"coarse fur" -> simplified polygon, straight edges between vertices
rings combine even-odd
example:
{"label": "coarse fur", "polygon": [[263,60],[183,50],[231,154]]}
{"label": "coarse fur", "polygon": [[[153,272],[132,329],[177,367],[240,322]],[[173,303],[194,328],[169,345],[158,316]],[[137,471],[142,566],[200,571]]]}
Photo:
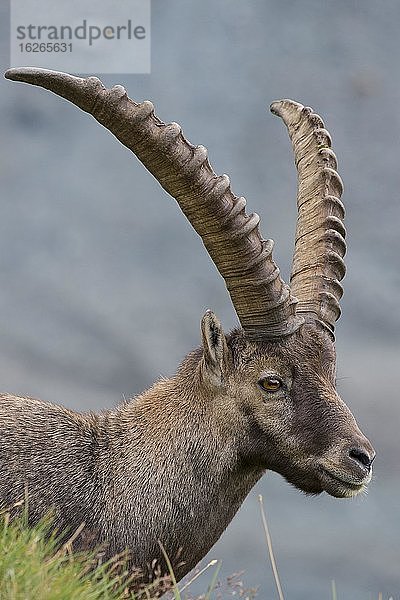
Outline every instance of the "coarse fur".
{"label": "coarse fur", "polygon": [[[159,381],[141,395],[108,412],[82,415],[59,406],[37,400],[6,395],[0,396],[0,497],[3,507],[22,499],[27,489],[30,521],[35,522],[52,507],[58,529],[73,531],[85,522],[85,532],[80,539],[80,546],[105,545],[107,557],[128,548],[131,553],[131,563],[142,570],[146,581],[152,579],[155,561],[164,573],[165,567],[159,541],[163,544],[179,579],[195,566],[219,538],[251,489],[268,468],[280,473],[291,483],[307,493],[317,494],[324,490],[335,496],[350,497],[364,487],[370,477],[364,466],[349,456],[349,448],[362,447],[372,455],[373,450],[358,428],[350,411],[335,391],[331,352],[327,350],[326,338],[314,328],[305,325],[295,334],[281,341],[249,342],[242,330],[236,330],[226,337],[215,315],[208,310],[202,321],[203,346],[187,355],[174,377]],[[266,375],[280,377],[284,386],[277,392],[264,392],[258,382]]]}

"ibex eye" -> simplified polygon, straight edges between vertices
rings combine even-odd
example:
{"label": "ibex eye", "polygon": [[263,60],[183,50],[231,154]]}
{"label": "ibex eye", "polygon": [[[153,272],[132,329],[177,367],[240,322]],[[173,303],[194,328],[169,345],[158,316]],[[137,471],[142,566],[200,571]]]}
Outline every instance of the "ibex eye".
{"label": "ibex eye", "polygon": [[277,377],[266,377],[261,379],[260,379],[258,383],[262,390],[269,392],[274,392],[280,389],[283,385],[283,383],[281,379]]}

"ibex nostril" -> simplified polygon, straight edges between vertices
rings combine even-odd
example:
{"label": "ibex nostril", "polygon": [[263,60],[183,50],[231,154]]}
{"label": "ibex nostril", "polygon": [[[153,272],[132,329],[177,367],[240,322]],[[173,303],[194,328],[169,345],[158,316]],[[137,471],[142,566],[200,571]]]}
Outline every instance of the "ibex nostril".
{"label": "ibex nostril", "polygon": [[375,453],[372,457],[367,452],[360,448],[351,448],[349,452],[349,456],[364,467],[368,469],[370,469],[373,461],[375,457]]}

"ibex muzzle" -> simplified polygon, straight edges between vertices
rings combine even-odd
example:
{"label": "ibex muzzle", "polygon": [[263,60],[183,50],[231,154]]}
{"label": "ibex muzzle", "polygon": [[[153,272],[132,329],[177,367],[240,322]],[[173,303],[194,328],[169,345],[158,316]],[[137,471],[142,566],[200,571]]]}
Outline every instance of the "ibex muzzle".
{"label": "ibex muzzle", "polygon": [[200,236],[226,284],[241,326],[226,336],[215,314],[208,310],[201,321],[202,347],[188,355],[174,376],[160,381],[140,396],[105,414],[81,415],[42,401],[5,395],[0,399],[0,500],[5,507],[20,499],[28,488],[30,517],[34,521],[52,507],[59,527],[72,529],[85,521],[86,531],[80,546],[106,545],[108,555],[129,548],[133,565],[142,568],[145,581],[153,577],[154,558],[165,571],[159,540],[171,558],[179,579],[202,558],[219,537],[254,484],[268,468],[278,472],[299,489],[314,494],[325,491],[336,497],[352,497],[364,489],[370,480],[374,449],[358,428],[354,418],[335,390],[334,323],[339,318],[345,248],[344,209],[340,199],[342,187],[329,135],[321,119],[309,109],[289,100],[272,103],[272,111],[284,119],[292,141],[298,173],[298,220],[290,286],[283,282],[272,256],[272,240],[261,240],[257,215],[246,215],[244,199],[233,195],[227,175],[217,176],[210,166],[205,147],[190,145],[176,123],[166,125],[155,116],[151,102],[134,103],[119,85],[108,91],[97,78],[83,79],[60,73],[30,68],[8,70],[6,78],[40,85],[64,97],[93,115],[140,159],[175,200]]}

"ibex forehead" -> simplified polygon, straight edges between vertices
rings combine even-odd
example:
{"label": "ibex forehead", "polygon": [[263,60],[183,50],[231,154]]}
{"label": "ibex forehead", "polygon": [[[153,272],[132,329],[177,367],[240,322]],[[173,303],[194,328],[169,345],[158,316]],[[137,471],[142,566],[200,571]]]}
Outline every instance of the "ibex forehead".
{"label": "ibex forehead", "polygon": [[259,374],[265,372],[275,373],[284,378],[288,378],[292,376],[292,363],[287,352],[281,347],[279,348],[273,344],[269,344],[244,341],[243,339],[228,343],[232,352],[234,370],[241,373],[255,373]]}
{"label": "ibex forehead", "polygon": [[255,369],[263,370],[269,364],[271,369],[279,369],[288,375],[294,376],[298,373],[318,374],[325,380],[333,384],[335,380],[336,360],[334,344],[328,335],[324,331],[319,331],[313,326],[306,324],[290,338],[282,340],[278,344],[267,340],[261,341],[250,340],[244,335],[233,331],[228,341],[232,352],[234,368],[242,372]]}
{"label": "ibex forehead", "polygon": [[242,363],[239,367],[239,370],[261,374],[277,374],[286,379],[292,377],[292,366],[287,360],[276,355],[267,354],[259,351],[245,357]]}

